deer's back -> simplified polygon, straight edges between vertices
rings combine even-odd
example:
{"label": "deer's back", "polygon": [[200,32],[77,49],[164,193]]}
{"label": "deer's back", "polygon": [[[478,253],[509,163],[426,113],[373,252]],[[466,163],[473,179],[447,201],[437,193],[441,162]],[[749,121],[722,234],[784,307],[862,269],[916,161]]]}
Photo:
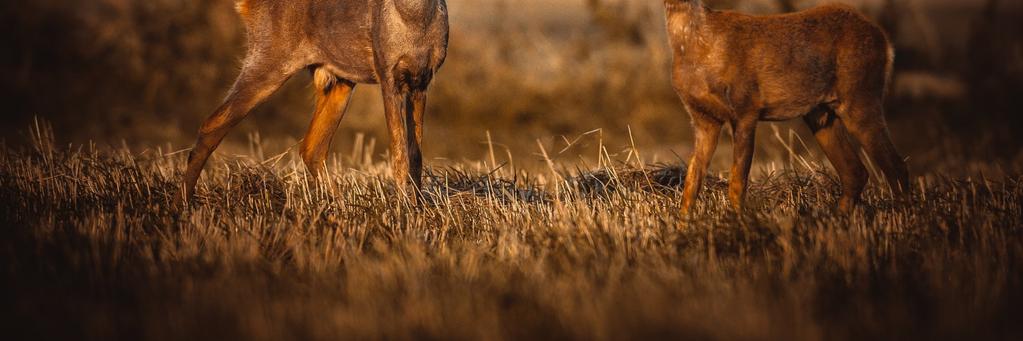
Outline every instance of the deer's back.
{"label": "deer's back", "polygon": [[[800,12],[782,15],[754,16],[730,12],[711,12],[707,14],[705,26],[712,34],[707,36],[705,46],[697,51],[676,51],[676,87],[690,93],[691,101],[702,101],[723,120],[731,120],[736,115],[755,110],[766,120],[781,120],[794,118],[804,114],[817,105],[837,101],[840,94],[837,85],[843,77],[878,74],[883,80],[888,58],[888,43],[883,31],[853,9],[843,5],[826,5]],[[883,92],[883,81],[878,92]]]}
{"label": "deer's back", "polygon": [[[447,25],[446,13],[428,8],[445,6],[443,0],[237,0],[238,12],[243,18],[248,34],[250,55],[269,56],[325,68],[337,76],[359,83],[376,83],[380,74],[380,65],[395,64],[402,54],[417,53],[414,49],[434,51],[442,43],[446,49]],[[398,25],[409,26],[414,28],[397,33],[390,29]],[[418,45],[398,44],[397,40],[417,40]],[[387,57],[394,60],[380,60]]]}

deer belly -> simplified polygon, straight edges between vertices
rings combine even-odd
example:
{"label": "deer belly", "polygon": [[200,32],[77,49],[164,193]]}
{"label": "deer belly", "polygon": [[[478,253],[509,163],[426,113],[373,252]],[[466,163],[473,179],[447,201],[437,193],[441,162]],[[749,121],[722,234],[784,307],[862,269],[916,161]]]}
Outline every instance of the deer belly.
{"label": "deer belly", "polygon": [[328,62],[323,65],[324,68],[332,73],[336,76],[356,83],[369,84],[373,84],[377,83],[376,69],[371,54],[363,53],[360,51],[332,51],[328,58]]}
{"label": "deer belly", "polygon": [[360,84],[374,84],[378,83],[374,69],[364,66],[339,65],[335,64],[328,64],[323,67],[336,77]]}
{"label": "deer belly", "polygon": [[789,103],[781,105],[764,107],[759,112],[759,120],[766,121],[783,121],[798,118],[807,114],[812,111],[813,108],[817,107],[820,103]]}
{"label": "deer belly", "polygon": [[828,88],[824,82],[814,82],[808,79],[806,83],[817,83],[821,86],[807,86],[773,87],[768,89],[775,89],[775,91],[762,93],[766,98],[762,103],[759,113],[759,119],[767,121],[781,121],[793,119],[806,115],[814,109],[822,104],[833,102],[836,98]]}

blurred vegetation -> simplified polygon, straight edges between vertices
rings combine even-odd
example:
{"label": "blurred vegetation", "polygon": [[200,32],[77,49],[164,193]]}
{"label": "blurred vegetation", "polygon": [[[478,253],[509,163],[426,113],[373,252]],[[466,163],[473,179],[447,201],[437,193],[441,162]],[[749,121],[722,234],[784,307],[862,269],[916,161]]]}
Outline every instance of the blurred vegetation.
{"label": "blurred vegetation", "polygon": [[[483,142],[489,130],[495,142],[517,156],[537,153],[537,140],[557,151],[580,134],[601,128],[599,138],[614,149],[635,143],[667,159],[688,153],[689,122],[669,83],[670,54],[666,46],[660,2],[637,2],[618,0],[539,1],[481,0],[450,0],[452,31],[450,56],[431,91],[426,148],[427,158],[477,159],[489,149]],[[8,96],[4,134],[10,144],[25,140],[21,130],[37,115],[53,123],[61,141],[114,143],[141,146],[169,143],[184,149],[191,142],[199,122],[217,105],[236,75],[245,37],[230,0],[189,1],[171,0],[17,0],[0,3],[0,41],[7,51],[0,56],[0,89]],[[896,140],[917,167],[932,167],[946,150],[936,148],[936,139],[986,160],[1020,159],[1018,134],[1023,131],[1023,121],[1016,115],[1023,76],[1023,31],[1019,6],[996,0],[934,2],[880,0],[856,3],[894,34],[898,50],[896,82],[888,113]],[[244,144],[247,135],[257,131],[281,152],[301,137],[310,116],[311,100],[307,74],[299,75],[266,105],[257,110],[230,136],[226,151]],[[377,87],[360,86],[335,144],[336,151],[352,150],[358,133],[375,140],[386,139]],[[813,6],[816,0],[707,0],[714,8],[733,8],[752,13],[770,13]],[[760,134],[762,156],[779,149],[771,134]],[[781,129],[806,133],[798,125],[780,124]],[[377,143],[375,153],[382,153],[386,143]]]}
{"label": "blurred vegetation", "polygon": [[131,141],[141,138],[156,140],[170,138],[180,133],[179,127],[196,124],[199,117],[218,101],[236,73],[236,64],[245,35],[238,23],[230,1],[122,0],[97,0],[83,1],[41,0],[4,2],[3,21],[8,27],[4,29],[3,44],[11,48],[3,63],[5,93],[13,95],[13,114],[21,124],[37,115],[50,119],[67,138],[74,140],[124,138]]}

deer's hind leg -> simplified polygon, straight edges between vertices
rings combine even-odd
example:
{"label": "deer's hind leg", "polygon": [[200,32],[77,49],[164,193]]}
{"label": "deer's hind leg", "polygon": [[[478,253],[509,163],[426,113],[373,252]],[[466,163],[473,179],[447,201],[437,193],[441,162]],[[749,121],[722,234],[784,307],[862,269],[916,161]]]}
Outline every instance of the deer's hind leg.
{"label": "deer's hind leg", "polygon": [[884,174],[886,182],[895,195],[902,195],[909,186],[909,177],[906,163],[896,150],[891,138],[884,116],[883,106],[881,100],[872,100],[856,101],[840,105],[836,112],[852,136],[857,140],[873,162],[879,167]]}
{"label": "deer's hind leg", "polygon": [[[898,153],[891,139],[885,117],[884,106],[885,89],[888,85],[892,59],[890,47],[882,35],[855,43],[859,48],[848,49],[838,55],[838,65],[843,65],[836,75],[836,90],[839,100],[835,112],[852,137],[858,141],[869,157],[880,169],[884,174],[885,180],[895,195],[902,195],[909,187],[909,177],[906,162]],[[872,51],[888,51],[887,54],[870,52]],[[874,50],[863,50],[872,46]]]}
{"label": "deer's hind leg", "polygon": [[222,141],[230,129],[242,120],[255,107],[261,103],[283,85],[283,84],[297,69],[287,69],[285,63],[262,60],[251,60],[246,63],[224,102],[201,125],[196,143],[189,155],[187,168],[184,175],[182,186],[175,200],[174,205],[181,205],[185,200],[190,200],[194,193],[194,188],[203,169],[209,157]]}
{"label": "deer's hind leg", "polygon": [[307,168],[314,177],[321,176],[325,167],[324,162],[328,153],[333,137],[347,108],[355,84],[347,80],[338,79],[321,69],[317,69],[314,74],[315,88],[317,100],[316,107],[309,129],[300,147],[300,151]]}
{"label": "deer's hind leg", "polygon": [[830,162],[837,172],[842,185],[842,193],[839,203],[839,209],[843,212],[850,212],[858,201],[867,181],[867,171],[858,156],[857,152],[842,121],[829,110],[818,109],[803,118],[815,137]]}
{"label": "deer's hind leg", "polygon": [[749,175],[755,148],[755,134],[757,123],[756,116],[751,116],[751,118],[738,121],[733,123],[733,163],[729,185],[729,198],[734,208],[738,213],[742,209],[744,202]]}

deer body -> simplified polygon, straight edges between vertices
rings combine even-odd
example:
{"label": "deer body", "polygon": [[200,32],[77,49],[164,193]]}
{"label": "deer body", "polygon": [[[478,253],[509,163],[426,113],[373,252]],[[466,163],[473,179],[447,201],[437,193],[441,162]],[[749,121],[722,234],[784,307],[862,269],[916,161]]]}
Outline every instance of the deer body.
{"label": "deer body", "polygon": [[228,131],[297,72],[308,70],[313,72],[317,104],[309,130],[301,145],[301,154],[312,175],[321,175],[332,137],[343,115],[352,91],[357,83],[380,84],[390,133],[393,174],[401,190],[413,195],[420,184],[422,158],[420,149],[427,88],[446,57],[448,38],[447,8],[444,0],[237,0],[236,5],[247,31],[247,54],[238,77],[224,102],[200,127],[198,140],[190,154],[179,203],[191,198],[196,183],[209,156],[220,143]]}
{"label": "deer body", "polygon": [[851,209],[865,186],[868,174],[852,142],[857,141],[884,172],[894,190],[899,191],[909,182],[904,161],[896,152],[889,136],[883,113],[883,101],[893,62],[892,49],[884,32],[852,8],[840,5],[827,5],[791,14],[767,16],[754,16],[708,9],[697,0],[665,0],[669,40],[674,54],[673,85],[690,114],[695,132],[695,146],[685,181],[683,211],[687,213],[693,206],[723,124],[732,125],[734,146],[729,196],[736,209],[741,208],[753,154],[755,128],[758,121],[774,121],[801,118],[808,124],[841,178],[844,192],[838,206],[844,210]]}

